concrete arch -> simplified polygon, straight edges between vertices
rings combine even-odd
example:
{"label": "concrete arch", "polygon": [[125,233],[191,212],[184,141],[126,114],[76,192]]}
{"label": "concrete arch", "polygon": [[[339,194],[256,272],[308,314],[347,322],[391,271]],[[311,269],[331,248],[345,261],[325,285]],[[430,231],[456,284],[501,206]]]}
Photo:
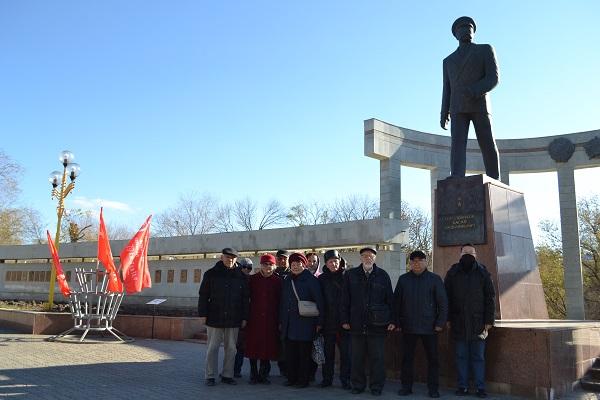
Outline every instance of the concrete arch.
{"label": "concrete arch", "polygon": [[[500,156],[501,181],[509,185],[509,174],[514,173],[556,172],[559,193],[561,226],[567,303],[567,317],[571,319],[584,319],[583,290],[582,272],[574,173],[575,169],[600,167],[600,130],[590,131],[551,136],[520,139],[500,139],[496,141]],[[438,180],[446,178],[450,175],[450,137],[403,128],[375,119],[364,120],[364,155],[380,160],[380,208],[381,216],[387,218],[400,218],[401,192],[400,167],[405,166],[430,170],[431,190],[435,189]],[[468,173],[484,173],[485,170],[477,141],[469,138],[467,146],[467,157],[466,164]]]}

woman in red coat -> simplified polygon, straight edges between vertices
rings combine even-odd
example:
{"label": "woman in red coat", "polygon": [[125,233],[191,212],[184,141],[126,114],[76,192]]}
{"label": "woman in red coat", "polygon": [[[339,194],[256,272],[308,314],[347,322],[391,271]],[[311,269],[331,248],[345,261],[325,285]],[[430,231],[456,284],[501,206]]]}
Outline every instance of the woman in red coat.
{"label": "woman in red coat", "polygon": [[[279,352],[279,305],[282,285],[281,280],[277,275],[273,274],[275,267],[275,257],[270,254],[264,254],[260,259],[260,272],[250,276],[249,282],[251,302],[249,318],[246,329],[246,343],[245,356],[250,359],[251,373],[250,384],[262,383],[269,384],[270,360],[278,360]],[[260,359],[260,371],[256,364]]]}

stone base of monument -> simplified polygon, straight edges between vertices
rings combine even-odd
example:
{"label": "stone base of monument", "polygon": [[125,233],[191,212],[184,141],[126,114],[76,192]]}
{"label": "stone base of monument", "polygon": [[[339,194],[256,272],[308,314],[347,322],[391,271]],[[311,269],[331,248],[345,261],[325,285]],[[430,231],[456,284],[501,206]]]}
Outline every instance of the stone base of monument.
{"label": "stone base of monument", "polygon": [[[451,265],[459,261],[461,244],[470,243],[476,246],[478,261],[484,264],[492,276],[496,292],[496,327],[491,330],[486,341],[486,381],[489,392],[523,396],[540,399],[552,399],[569,392],[575,388],[600,354],[600,322],[549,320],[540,277],[523,193],[486,176],[477,175],[455,179],[451,178],[439,181],[435,195],[433,271],[443,278]],[[456,387],[456,371],[453,342],[449,338],[449,332],[445,331],[439,338],[441,385]],[[399,334],[388,337],[390,348],[387,367],[390,375],[398,378],[402,351]],[[426,381],[426,364],[423,350],[418,349],[418,380]]]}
{"label": "stone base of monument", "polygon": [[[591,367],[596,357],[600,356],[600,322],[565,321],[553,320],[506,320],[497,322],[497,326],[491,330],[487,339],[486,352],[486,384],[488,392],[540,399],[553,399],[568,393],[578,387],[580,380]],[[448,331],[444,331],[439,337],[440,385],[451,388],[456,388],[456,370],[453,344]],[[402,348],[401,334],[393,334],[388,337],[386,344],[386,368],[389,379],[400,379]],[[425,383],[427,375],[426,358],[422,346],[418,343],[415,358],[416,381]]]}
{"label": "stone base of monument", "polygon": [[435,206],[435,220],[433,270],[443,278],[452,264],[458,262],[461,245],[467,243],[475,245],[479,261],[483,263],[491,274],[496,291],[496,319],[547,319],[548,316],[523,194],[516,190],[484,175],[476,175],[463,178],[438,181]]}

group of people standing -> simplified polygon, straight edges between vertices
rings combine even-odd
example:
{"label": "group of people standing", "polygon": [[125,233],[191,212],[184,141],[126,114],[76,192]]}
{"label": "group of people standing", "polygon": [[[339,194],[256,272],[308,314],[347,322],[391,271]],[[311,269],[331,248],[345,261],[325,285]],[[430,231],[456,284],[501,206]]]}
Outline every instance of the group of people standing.
{"label": "group of people standing", "polygon": [[[422,342],[428,360],[428,388],[430,397],[438,398],[439,372],[437,334],[449,326],[455,343],[458,380],[457,396],[468,394],[469,370],[473,372],[474,382],[478,397],[485,397],[484,368],[485,338],[494,321],[495,295],[491,278],[485,267],[476,260],[475,248],[469,244],[461,247],[461,260],[451,267],[444,280],[427,269],[426,255],[419,250],[410,254],[410,271],[400,276],[394,292],[388,272],[376,265],[377,250],[370,246],[360,250],[361,264],[355,268],[347,269],[345,261],[336,249],[324,252],[324,265],[320,266],[318,254],[280,251],[275,254],[263,254],[260,258],[260,267],[256,273],[247,276],[249,258],[237,263],[238,253],[232,248],[223,249],[220,261],[205,273],[199,292],[198,311],[207,326],[206,386],[216,385],[219,345],[223,343],[224,351],[223,369],[219,379],[226,384],[236,384],[234,377],[239,376],[240,354],[236,358],[236,345],[250,361],[250,384],[269,384],[271,361],[277,361],[281,375],[287,377],[284,385],[305,388],[314,377],[317,366],[311,359],[313,340],[318,334],[323,335],[325,359],[320,387],[325,388],[333,385],[335,352],[337,346],[340,362],[339,377],[342,387],[357,395],[369,388],[372,395],[381,395],[385,381],[385,337],[390,332],[401,331],[403,336],[402,387],[398,394],[404,396],[412,394],[414,357],[417,341]],[[237,342],[240,328],[244,331],[242,343]]]}

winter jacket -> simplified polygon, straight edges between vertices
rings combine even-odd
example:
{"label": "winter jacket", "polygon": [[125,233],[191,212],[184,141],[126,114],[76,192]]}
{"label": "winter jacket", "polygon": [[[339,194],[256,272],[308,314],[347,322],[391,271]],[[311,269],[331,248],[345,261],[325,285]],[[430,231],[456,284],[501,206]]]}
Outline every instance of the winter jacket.
{"label": "winter jacket", "polygon": [[472,341],[484,330],[484,324],[494,325],[495,313],[495,292],[491,276],[483,264],[476,262],[465,272],[460,263],[454,264],[447,273],[444,282],[448,298],[449,308],[448,319],[451,324],[452,337],[456,340]]}
{"label": "winter jacket", "polygon": [[264,277],[260,272],[250,276],[249,282],[250,290],[250,315],[246,329],[246,345],[244,353],[245,357],[252,359],[269,360],[277,360],[279,353],[279,305],[281,294],[282,280],[274,274],[268,277]]}
{"label": "winter jacket", "polygon": [[198,310],[199,317],[206,317],[206,325],[211,327],[222,328],[240,327],[242,320],[247,320],[249,313],[249,289],[247,276],[243,274],[237,266],[230,269],[225,266],[222,261],[218,261],[215,266],[206,271],[199,289]]}
{"label": "winter jacket", "polygon": [[389,323],[393,323],[393,295],[390,277],[387,272],[375,265],[368,278],[364,272],[362,264],[345,272],[341,313],[341,324],[349,323],[351,334],[385,334]]}
{"label": "winter jacket", "polygon": [[321,288],[323,296],[325,310],[322,331],[325,334],[333,334],[337,333],[342,329],[340,319],[343,290],[343,277],[344,271],[341,267],[334,273],[332,272],[325,266],[322,273],[318,278]]}
{"label": "winter jacket", "polygon": [[400,276],[397,283],[394,294],[396,319],[398,325],[404,333],[415,334],[435,334],[434,328],[439,327],[443,328],[447,320],[448,303],[445,288],[441,278],[437,275],[425,269],[421,274],[417,275],[411,271]]}
{"label": "winter jacket", "polygon": [[[317,279],[306,269],[297,276],[290,274],[284,279],[282,287],[280,306],[280,314],[281,334],[284,339],[300,341],[312,341],[316,334],[316,325],[322,325],[323,321],[324,308],[320,285]],[[293,280],[300,300],[311,301],[316,303],[319,311],[319,317],[305,317],[299,315],[298,306],[298,302],[292,287]]]}

